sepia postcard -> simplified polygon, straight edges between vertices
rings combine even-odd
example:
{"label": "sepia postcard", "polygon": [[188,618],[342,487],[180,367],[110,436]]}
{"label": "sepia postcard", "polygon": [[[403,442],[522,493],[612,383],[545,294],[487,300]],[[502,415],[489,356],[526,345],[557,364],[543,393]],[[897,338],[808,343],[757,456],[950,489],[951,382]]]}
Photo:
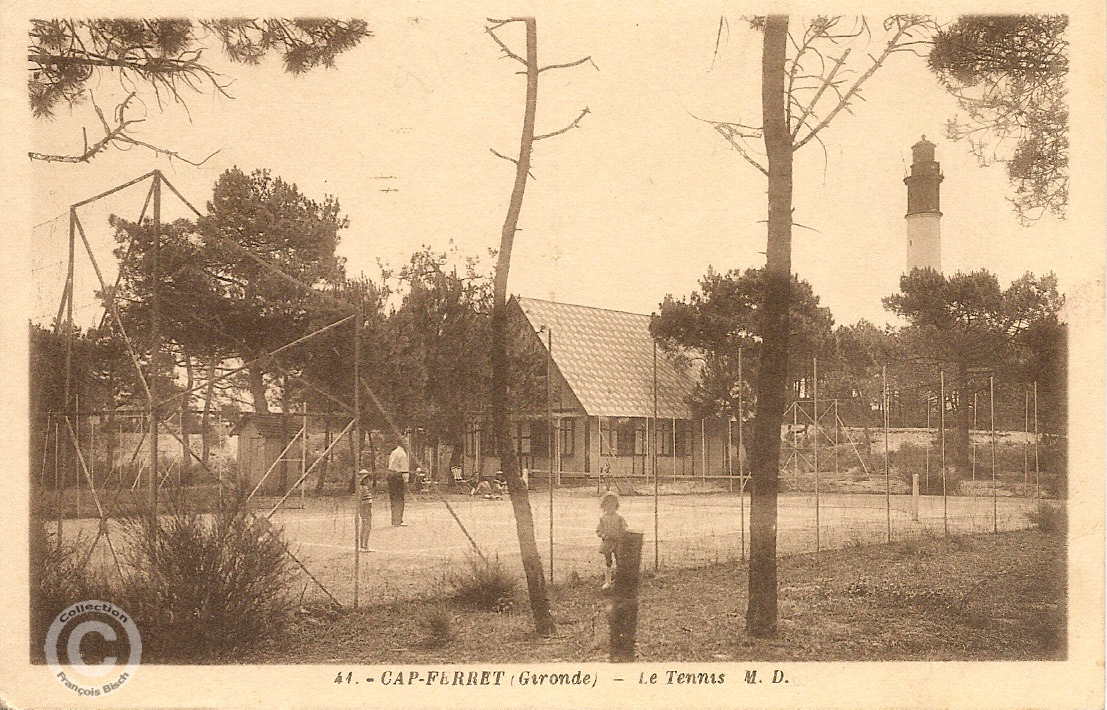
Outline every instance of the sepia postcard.
{"label": "sepia postcard", "polygon": [[1103,708],[1104,701],[1105,311],[1107,24],[1102,7],[1079,4],[941,2],[923,6],[729,2],[382,3],[4,3],[0,32],[3,395],[0,708]]}

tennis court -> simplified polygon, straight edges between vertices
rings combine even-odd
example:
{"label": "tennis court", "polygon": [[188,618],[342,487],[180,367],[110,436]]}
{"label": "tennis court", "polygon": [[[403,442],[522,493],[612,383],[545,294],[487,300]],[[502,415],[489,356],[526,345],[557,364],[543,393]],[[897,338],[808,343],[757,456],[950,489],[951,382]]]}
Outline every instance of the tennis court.
{"label": "tennis court", "polygon": [[[359,604],[442,595],[453,575],[462,574],[476,554],[465,533],[440,498],[429,496],[408,496],[404,527],[391,527],[387,498],[375,501],[369,552],[359,553]],[[648,495],[624,495],[619,509],[631,529],[644,532],[643,566],[652,569],[655,559],[661,568],[688,567],[740,559],[748,552],[749,498],[725,492],[658,496],[655,534],[655,497]],[[884,494],[823,494],[819,501],[819,533],[816,541],[815,502],[813,494],[782,494],[779,501],[778,552],[784,555],[886,541],[889,518]],[[280,508],[271,518],[275,528],[282,530],[294,555],[343,604],[353,603],[355,516],[351,497],[307,497],[301,509]],[[595,529],[599,513],[595,488],[556,490],[554,500],[553,568],[555,581],[599,575],[603,569]],[[920,496],[918,521],[914,520],[911,496],[895,494],[889,498],[892,540],[942,535],[947,528],[951,535],[993,530],[993,499],[989,497],[949,496],[944,517],[942,496]],[[486,558],[497,558],[522,575],[511,501],[449,495],[450,506]],[[1036,503],[1027,498],[1001,497],[995,500],[995,525],[1000,531],[1029,527],[1027,514]],[[531,499],[536,536],[547,576],[549,572],[550,530],[549,499],[547,490],[532,490]],[[66,520],[66,535],[95,535],[98,523],[95,519]],[[300,575],[305,600],[326,598],[306,574]],[[109,527],[118,549],[124,538],[114,532],[120,524],[112,520]],[[110,565],[103,544],[94,559]],[[260,500],[258,512],[263,515],[275,503]]]}

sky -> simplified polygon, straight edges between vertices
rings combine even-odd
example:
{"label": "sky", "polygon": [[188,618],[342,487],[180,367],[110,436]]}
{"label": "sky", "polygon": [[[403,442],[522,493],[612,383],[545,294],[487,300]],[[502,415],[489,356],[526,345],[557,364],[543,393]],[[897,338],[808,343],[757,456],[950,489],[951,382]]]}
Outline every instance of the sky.
{"label": "sky", "polygon": [[[269,169],[313,197],[334,194],[351,222],[339,249],[352,273],[379,274],[378,263],[397,268],[420,246],[478,256],[497,246],[515,169],[489,152],[516,153],[523,108],[523,78],[485,34],[483,14],[454,8],[385,5],[365,16],[375,36],[338,58],[336,68],[290,77],[273,58],[259,67],[229,65],[212,45],[206,56],[232,81],[231,100],[208,92],[185,96],[188,109],[170,103],[159,110],[151,93],[140,91],[146,121],[134,130],[135,136],[194,159],[219,151],[201,167],[168,161],[140,148],[105,153],[86,165],[31,163],[35,310],[50,312],[61,294],[68,205],[157,167],[201,210],[218,175],[231,166]],[[589,55],[595,64],[541,74],[537,132],[557,130],[588,108],[579,128],[537,144],[512,261],[511,293],[636,312],[654,312],[665,295],[686,296],[706,271],[762,266],[765,246],[765,177],[745,162],[702,118],[759,124],[760,42],[735,15],[713,59],[720,8],[704,5],[677,12],[649,6],[605,14],[578,4],[537,16],[539,62],[567,62]],[[896,55],[867,84],[851,115],[843,111],[823,133],[826,153],[813,141],[796,154],[793,265],[839,322],[892,322],[880,299],[896,291],[905,260],[906,171],[912,145],[924,134],[935,143],[942,168],[942,254],[945,273],[988,268],[1006,284],[1026,271],[1057,273],[1063,290],[1095,277],[1097,265],[1082,256],[1088,226],[1046,217],[1029,227],[1021,226],[1006,198],[1013,193],[1002,166],[980,167],[964,146],[944,139],[944,123],[957,112],[955,102],[937,84],[920,56]],[[72,152],[80,147],[82,125],[95,137],[96,118],[87,104],[33,124],[29,143],[40,152]],[[109,212],[136,217],[145,193],[134,189],[80,213],[95,252],[111,274]],[[109,108],[123,95],[117,81],[107,77],[92,85],[97,102]],[[78,275],[79,307],[92,314],[94,275],[84,266]],[[500,31],[508,45],[522,48],[521,28]],[[166,200],[166,217],[185,216],[185,211]],[[866,51],[877,51],[883,36],[878,31]]]}

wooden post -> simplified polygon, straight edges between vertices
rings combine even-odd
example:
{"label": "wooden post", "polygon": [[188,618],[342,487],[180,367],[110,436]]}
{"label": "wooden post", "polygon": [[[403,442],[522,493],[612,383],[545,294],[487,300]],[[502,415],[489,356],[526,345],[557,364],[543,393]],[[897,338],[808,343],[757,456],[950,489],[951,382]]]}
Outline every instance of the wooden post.
{"label": "wooden post", "polygon": [[931,397],[932,393],[928,391],[926,398],[926,404],[927,436],[925,442],[925,489],[929,493],[930,447],[932,437],[931,422]]}
{"label": "wooden post", "polygon": [[354,450],[353,461],[355,480],[353,499],[354,531],[353,541],[354,559],[353,608],[357,610],[359,602],[360,570],[360,534],[359,525],[364,523],[360,520],[359,489],[360,481],[356,481],[361,469],[361,421],[360,391],[361,389],[360,374],[362,299],[359,290],[355,305],[355,317],[353,321],[353,341],[354,359],[353,366],[354,408],[354,421],[353,434]]}
{"label": "wooden post", "polygon": [[554,435],[554,424],[552,400],[552,327],[546,326],[547,333],[547,353],[546,394],[548,433],[548,441],[547,456],[549,467],[548,485],[549,489],[549,576],[551,586],[554,580],[554,446],[559,443]]}
{"label": "wooden post", "polygon": [[813,416],[812,416],[814,431],[813,449],[814,467],[815,513],[815,529],[816,553],[821,551],[820,504],[818,442],[819,435],[818,416],[818,381],[817,358],[813,358]]}
{"label": "wooden post", "polygon": [[798,411],[797,402],[793,401],[792,405],[793,421],[793,461],[794,479],[797,490],[799,486],[799,472],[798,468],[799,460],[798,437]]}
{"label": "wooden post", "polygon": [[[971,477],[974,483],[976,479],[976,446],[975,441],[972,437],[972,432],[970,432],[971,454]],[[973,392],[973,423],[972,428],[974,432],[978,427],[978,418],[977,414],[978,410],[978,392]]]}
{"label": "wooden post", "polygon": [[161,173],[155,170],[153,181],[153,240],[151,254],[151,310],[150,314],[151,342],[151,375],[149,379],[150,393],[149,405],[150,409],[149,489],[150,525],[151,550],[156,550],[156,540],[158,532],[157,508],[158,504],[158,458],[159,414],[157,405],[160,354],[160,239],[161,217]]}
{"label": "wooden post", "polygon": [[745,532],[744,495],[745,480],[743,476],[744,443],[743,432],[744,384],[742,365],[742,349],[740,345],[738,357],[739,402],[738,413],[738,471],[740,506],[740,539],[741,559],[745,561]]}
{"label": "wooden post", "polygon": [[999,499],[997,500],[998,493],[996,492],[995,481],[995,375],[987,375],[987,407],[991,412],[990,421],[992,428],[992,533],[1000,533]]}
{"label": "wooden post", "polygon": [[887,386],[886,365],[882,365],[882,372],[883,406],[884,412],[884,448],[886,495],[886,542],[891,542],[890,488],[890,466],[889,443],[889,407],[890,403]]}
{"label": "wooden post", "polygon": [[1033,385],[1033,405],[1034,427],[1034,452],[1035,474],[1035,499],[1040,498],[1040,471],[1039,448],[1039,429],[1038,406],[1038,383],[1035,381]]}
{"label": "wooden post", "polygon": [[1024,439],[1023,443],[1024,465],[1024,480],[1023,495],[1026,496],[1029,490],[1028,481],[1028,474],[1029,426],[1029,390],[1024,388]]}
{"label": "wooden post", "polygon": [[912,519],[917,522],[919,519],[919,477],[917,473],[913,473],[912,476],[912,501],[913,505],[912,510]]}
{"label": "wooden post", "polygon": [[611,590],[611,600],[608,605],[609,633],[610,646],[609,657],[611,662],[633,662],[635,658],[636,633],[638,612],[638,595],[640,576],[641,554],[644,536],[642,532],[627,532],[622,535],[617,544],[616,555],[617,564]]}
{"label": "wooden post", "polygon": [[839,425],[838,400],[836,397],[833,401],[834,431],[834,464],[836,477],[840,475],[839,464],[839,452],[838,448],[839,444]]}
{"label": "wooden post", "polygon": [[59,425],[58,418],[54,417],[54,479],[56,514],[56,547],[60,552],[63,527],[63,506],[64,500],[62,493],[59,459]]}
{"label": "wooden post", "polygon": [[653,347],[653,393],[654,437],[655,437],[653,454],[654,484],[654,564],[655,571],[659,569],[659,483],[658,460],[659,429],[658,424],[658,392],[657,369],[657,345],[655,340]]}
{"label": "wooden post", "polygon": [[946,465],[945,442],[946,430],[945,423],[944,370],[940,370],[940,379],[939,417],[940,433],[940,459],[942,486],[943,508],[943,531],[945,536],[948,536],[948,506],[946,476]]}

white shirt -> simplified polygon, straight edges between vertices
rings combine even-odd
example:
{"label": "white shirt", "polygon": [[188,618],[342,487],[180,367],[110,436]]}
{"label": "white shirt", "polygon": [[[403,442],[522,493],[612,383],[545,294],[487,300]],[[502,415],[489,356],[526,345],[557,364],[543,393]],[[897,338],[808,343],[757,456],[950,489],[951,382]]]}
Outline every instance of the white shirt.
{"label": "white shirt", "polygon": [[402,446],[398,446],[390,453],[388,467],[391,472],[408,472],[410,468],[408,454]]}

